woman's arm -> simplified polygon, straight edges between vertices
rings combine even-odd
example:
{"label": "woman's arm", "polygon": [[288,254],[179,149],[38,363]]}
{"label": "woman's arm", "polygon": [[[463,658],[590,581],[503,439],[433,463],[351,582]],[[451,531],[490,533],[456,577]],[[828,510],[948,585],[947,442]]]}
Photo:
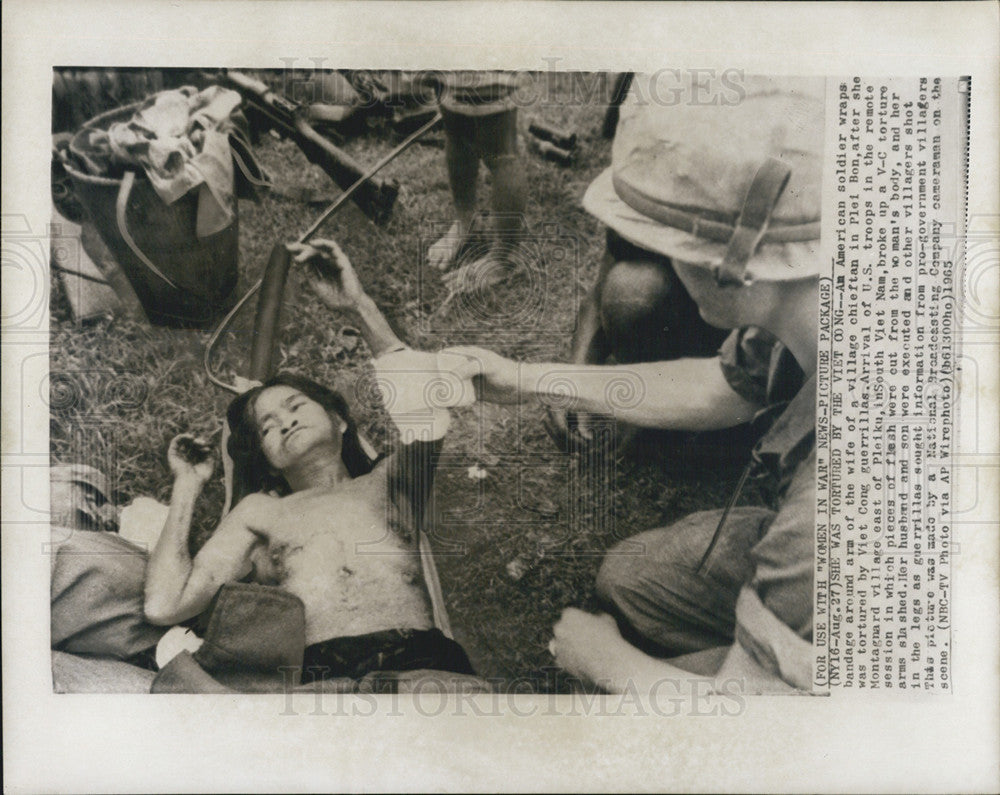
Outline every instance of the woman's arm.
{"label": "woman's arm", "polygon": [[[461,363],[450,372],[443,374],[436,354],[407,351],[401,358],[387,357],[376,363],[376,370],[384,384],[391,389],[392,395],[384,395],[387,410],[399,426],[401,442],[388,462],[388,484],[391,510],[390,523],[405,532],[411,532],[421,525],[432,487],[434,472],[441,449],[442,418],[447,425],[447,408],[426,404],[428,386],[435,393],[445,394],[478,369]],[[374,302],[365,292],[349,259],[334,241],[316,239],[311,245],[295,246],[296,261],[313,266],[311,286],[327,307],[347,314],[356,322],[375,359],[407,349]]]}
{"label": "woman's arm", "polygon": [[367,294],[363,294],[357,301],[354,309],[351,313],[357,323],[368,346],[375,358],[389,352],[401,350],[407,347],[394,332],[386,319],[374,302]]}
{"label": "woman's arm", "polygon": [[214,468],[214,462],[207,456],[205,444],[188,436],[178,436],[171,442],[168,459],[175,478],[167,520],[147,565],[145,585],[144,613],[152,624],[171,625],[196,615],[205,609],[220,586],[226,582],[238,579],[248,572],[248,554],[257,538],[241,520],[247,509],[230,513],[193,561],[189,553],[188,546],[193,511],[196,500]]}
{"label": "woman's arm", "polygon": [[310,284],[326,307],[348,314],[358,326],[374,357],[406,347],[393,330],[380,310],[364,290],[348,257],[333,240],[315,240],[309,245],[292,246],[297,261],[312,266],[313,274]]}
{"label": "woman's arm", "polygon": [[192,561],[186,550],[186,539],[183,545],[177,544],[175,539],[165,538],[170,522],[160,539],[148,564],[145,594],[144,611],[150,624],[173,625],[199,614],[206,609],[220,587],[226,583],[238,581],[251,571],[250,553],[260,537],[250,529],[249,517],[255,514],[259,520],[260,508],[254,495],[250,495],[229,513]]}

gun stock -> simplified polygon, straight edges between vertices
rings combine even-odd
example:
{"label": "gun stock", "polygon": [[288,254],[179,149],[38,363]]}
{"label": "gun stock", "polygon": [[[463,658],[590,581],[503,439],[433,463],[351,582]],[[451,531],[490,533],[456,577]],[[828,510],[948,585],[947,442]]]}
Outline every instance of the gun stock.
{"label": "gun stock", "polygon": [[[241,94],[248,110],[263,119],[269,128],[294,141],[308,159],[323,169],[332,180],[344,191],[356,182],[365,174],[365,169],[356,161],[315,130],[308,120],[309,109],[271,90],[265,83],[241,72],[227,71],[222,74],[223,82]],[[371,177],[354,192],[351,198],[364,213],[377,222],[388,219],[400,187],[395,180]]]}

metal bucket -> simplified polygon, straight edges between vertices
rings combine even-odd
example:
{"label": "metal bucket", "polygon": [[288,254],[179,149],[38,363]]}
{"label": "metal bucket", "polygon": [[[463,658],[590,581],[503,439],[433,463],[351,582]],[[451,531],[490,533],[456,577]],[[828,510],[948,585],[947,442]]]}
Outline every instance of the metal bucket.
{"label": "metal bucket", "polygon": [[[144,173],[128,171],[121,180],[82,173],[70,162],[66,167],[77,197],[93,221],[101,237],[112,252],[131,283],[151,322],[162,325],[205,327],[233,305],[238,274],[238,216],[234,205],[234,219],[227,227],[209,237],[199,238],[196,233],[198,191],[191,191],[170,205],[163,203]],[[136,103],[104,113],[87,122],[75,135],[70,145],[71,152],[77,149],[77,142],[92,130],[107,129],[112,123],[129,120],[142,103]]]}

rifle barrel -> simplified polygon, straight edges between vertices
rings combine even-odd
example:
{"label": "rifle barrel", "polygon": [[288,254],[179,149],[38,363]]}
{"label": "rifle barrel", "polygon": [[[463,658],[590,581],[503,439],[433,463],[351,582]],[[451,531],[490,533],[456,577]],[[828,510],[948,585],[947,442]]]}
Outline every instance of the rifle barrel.
{"label": "rifle barrel", "polygon": [[409,136],[393,150],[374,165],[340,195],[333,202],[296,241],[301,244],[309,241],[331,215],[360,187],[385,166],[440,122],[442,117],[438,111],[432,119]]}

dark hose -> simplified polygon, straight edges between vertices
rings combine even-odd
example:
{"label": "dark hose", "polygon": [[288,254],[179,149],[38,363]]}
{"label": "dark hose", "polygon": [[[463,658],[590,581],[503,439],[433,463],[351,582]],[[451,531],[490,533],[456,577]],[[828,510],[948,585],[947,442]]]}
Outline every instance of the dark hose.
{"label": "dark hose", "polygon": [[291,253],[283,243],[277,243],[273,248],[262,279],[262,286],[255,317],[249,374],[250,380],[265,381],[272,373],[277,345],[279,322],[284,291],[291,260]]}
{"label": "dark hose", "polygon": [[[290,254],[280,242],[272,251],[264,276],[252,286],[222,320],[207,342],[203,362],[207,377],[215,385],[234,393],[241,392],[237,387],[222,380],[214,372],[211,365],[212,354],[222,334],[249,299],[264,285],[265,290],[260,300],[255,321],[255,332],[251,355],[251,379],[260,380],[270,374],[276,343],[278,322],[282,297],[290,264]],[[300,243],[307,243],[331,215],[335,213],[356,190],[396,157],[440,122],[442,117],[437,112],[431,120],[409,136],[339,196],[334,201],[296,241]]]}

